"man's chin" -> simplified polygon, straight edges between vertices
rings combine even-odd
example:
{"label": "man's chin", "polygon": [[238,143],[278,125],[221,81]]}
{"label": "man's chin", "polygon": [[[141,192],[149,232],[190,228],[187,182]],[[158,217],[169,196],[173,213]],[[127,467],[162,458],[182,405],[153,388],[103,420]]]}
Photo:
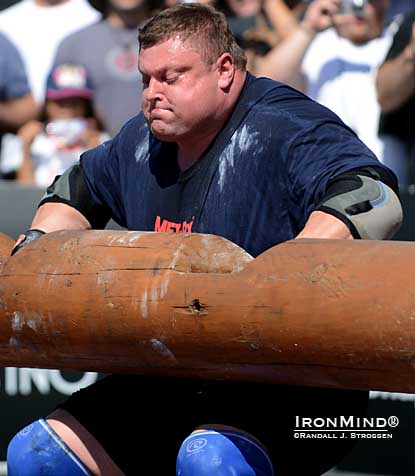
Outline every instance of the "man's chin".
{"label": "man's chin", "polygon": [[150,127],[150,129],[152,133],[158,140],[166,142],[172,142],[176,141],[177,137],[178,136],[169,132],[164,129],[160,129],[156,127]]}
{"label": "man's chin", "polygon": [[375,31],[369,29],[367,24],[363,23],[362,24],[344,25],[338,28],[338,33],[341,37],[345,38],[351,42],[358,45],[363,45],[374,39],[379,36],[381,32]]}
{"label": "man's chin", "polygon": [[159,140],[168,142],[172,142],[176,141],[179,137],[177,133],[170,128],[156,120],[155,120],[150,123],[150,129],[153,135]]}

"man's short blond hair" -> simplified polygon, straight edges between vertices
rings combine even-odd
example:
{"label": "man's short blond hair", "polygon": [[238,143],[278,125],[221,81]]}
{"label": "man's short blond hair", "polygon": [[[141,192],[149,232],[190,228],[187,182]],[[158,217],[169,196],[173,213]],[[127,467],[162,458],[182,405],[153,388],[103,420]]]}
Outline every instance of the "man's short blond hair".
{"label": "man's short blond hair", "polygon": [[213,64],[222,53],[228,53],[232,56],[237,69],[245,70],[247,61],[245,53],[237,43],[224,15],[212,7],[196,3],[180,4],[162,11],[151,18],[139,30],[139,37],[140,51],[178,36],[183,41],[199,52],[206,63]]}

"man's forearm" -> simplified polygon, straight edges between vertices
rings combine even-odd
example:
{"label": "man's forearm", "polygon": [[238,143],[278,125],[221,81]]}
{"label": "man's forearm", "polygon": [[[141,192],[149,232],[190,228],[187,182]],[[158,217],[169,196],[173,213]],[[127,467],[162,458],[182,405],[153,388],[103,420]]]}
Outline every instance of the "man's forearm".
{"label": "man's forearm", "polygon": [[285,2],[284,0],[264,0],[263,7],[265,12],[267,16],[274,28],[277,33],[280,40],[284,40],[290,36],[296,29],[299,23],[295,15]]}
{"label": "man's forearm", "polygon": [[38,110],[35,102],[31,94],[28,94],[24,96],[4,102],[0,102],[0,130],[6,132],[14,132],[28,121],[33,119],[37,116]]}
{"label": "man's forearm", "polygon": [[281,42],[263,58],[258,58],[255,70],[256,76],[265,76],[280,81],[285,82],[292,86],[304,91],[305,87],[305,81],[302,72],[302,63],[307,50],[317,34],[333,25],[333,16],[338,10],[340,6],[340,0],[314,0],[308,7],[304,18],[291,34]]}
{"label": "man's forearm", "polygon": [[395,110],[407,101],[415,92],[415,50],[409,44],[398,57],[392,60],[385,62],[378,71],[376,82],[377,94],[379,103],[383,112],[390,112]]}
{"label": "man's forearm", "polygon": [[61,203],[48,202],[42,205],[37,211],[32,222],[31,227],[45,231],[46,233],[59,230],[83,230],[90,229],[91,226],[87,219],[76,209],[68,205]]}
{"label": "man's forearm", "polygon": [[330,214],[319,211],[313,211],[311,214],[304,228],[296,237],[296,239],[303,238],[333,239],[353,239],[353,238],[347,226],[342,221]]}
{"label": "man's forearm", "polygon": [[293,34],[275,47],[266,55],[262,58],[257,59],[255,74],[258,76],[263,76],[280,81],[284,82],[292,86],[302,90],[304,89],[304,80],[302,75],[301,66],[306,52],[316,34],[300,25]]}

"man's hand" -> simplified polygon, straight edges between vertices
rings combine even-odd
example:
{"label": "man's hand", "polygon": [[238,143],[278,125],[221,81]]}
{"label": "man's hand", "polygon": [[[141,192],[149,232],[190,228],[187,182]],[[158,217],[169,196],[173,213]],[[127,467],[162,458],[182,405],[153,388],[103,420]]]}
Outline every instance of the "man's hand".
{"label": "man's hand", "polygon": [[297,235],[296,239],[305,238],[328,239],[353,239],[353,238],[347,226],[340,220],[332,215],[319,211],[313,211],[311,214],[303,230]]}
{"label": "man's hand", "polygon": [[30,234],[31,236],[30,242],[42,235],[42,234],[60,230],[83,230],[90,229],[91,226],[87,219],[78,211],[74,208],[66,204],[49,202],[39,207],[35,216],[32,222],[30,230],[24,234],[21,234],[13,247],[12,254],[14,254],[27,244],[27,235]]}
{"label": "man's hand", "polygon": [[21,234],[19,237],[12,250],[11,253],[12,256],[22,249],[23,247],[27,245],[46,233],[42,230],[38,229],[29,229],[25,234]]}
{"label": "man's hand", "polygon": [[22,141],[24,146],[30,147],[34,140],[37,135],[44,131],[44,127],[42,123],[36,120],[33,120],[28,122],[19,129],[18,135]]}
{"label": "man's hand", "polygon": [[309,6],[305,14],[304,20],[301,23],[301,27],[312,34],[316,34],[328,28],[333,26],[333,15],[339,12],[341,4],[341,0],[314,0]]}

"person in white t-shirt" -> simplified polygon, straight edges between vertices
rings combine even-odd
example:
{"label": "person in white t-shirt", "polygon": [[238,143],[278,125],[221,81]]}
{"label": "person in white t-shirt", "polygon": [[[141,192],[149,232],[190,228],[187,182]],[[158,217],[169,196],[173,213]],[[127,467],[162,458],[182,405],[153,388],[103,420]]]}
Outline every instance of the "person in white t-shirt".
{"label": "person in white t-shirt", "polygon": [[46,79],[51,68],[57,47],[61,40],[66,36],[100,18],[100,13],[91,7],[87,0],[23,0],[0,12],[0,30],[7,34],[19,50],[25,63],[30,86],[36,100],[39,104],[43,103]]}
{"label": "person in white t-shirt", "polygon": [[384,24],[389,5],[389,0],[314,0],[310,5],[301,24],[295,33],[275,50],[274,54],[259,74],[285,82],[305,92],[310,96],[336,113],[382,161],[383,157],[383,145],[378,136],[378,127],[380,111],[376,96],[375,79],[377,69],[385,58],[393,37],[394,25],[385,28]]}

